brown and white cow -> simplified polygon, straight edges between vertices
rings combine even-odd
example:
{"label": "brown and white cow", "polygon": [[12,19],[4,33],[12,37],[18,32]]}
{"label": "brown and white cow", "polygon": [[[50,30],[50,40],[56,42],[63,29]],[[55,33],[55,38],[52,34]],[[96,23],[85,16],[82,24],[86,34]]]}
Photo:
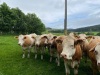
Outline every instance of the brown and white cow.
{"label": "brown and white cow", "polygon": [[79,34],[78,36],[80,37],[78,38],[84,41],[81,43],[81,47],[83,54],[83,55],[85,58],[85,62],[87,62],[87,57],[88,57],[87,53],[89,42],[89,40],[90,36],[88,36],[85,34]]}
{"label": "brown and white cow", "polygon": [[90,59],[92,63],[93,75],[96,75],[99,70],[100,73],[100,38],[94,38],[94,40],[93,38],[89,44],[88,49],[88,54]]}
{"label": "brown and white cow", "polygon": [[[56,40],[57,36],[53,35],[54,34],[49,33],[47,37],[48,39],[48,48],[50,55],[50,62],[52,62],[53,56],[56,57],[57,55],[56,56],[57,52],[56,54],[57,50]],[[57,59],[56,60],[57,62]]]}
{"label": "brown and white cow", "polygon": [[43,55],[46,48],[47,42],[48,38],[47,40],[47,35],[45,34],[41,35],[37,35],[35,38],[35,59],[37,59],[37,52],[40,48],[41,54],[41,60],[43,60]]}
{"label": "brown and white cow", "polygon": [[34,36],[28,35],[21,35],[14,37],[18,39],[18,45],[20,45],[21,46],[23,50],[23,54],[22,58],[25,58],[25,50],[28,49],[28,54],[27,56],[29,59],[30,55],[30,50],[32,47],[35,41],[36,40],[32,37]]}
{"label": "brown and white cow", "polygon": [[60,37],[59,35],[56,39],[57,50],[56,54],[57,52],[57,66],[60,66],[60,55],[63,49],[62,46],[62,44],[63,40],[68,36],[62,35]]}
{"label": "brown and white cow", "polygon": [[63,40],[62,44],[63,48],[61,55],[64,59],[65,68],[66,72],[66,75],[69,75],[70,73],[69,65],[70,66],[73,68],[74,68],[74,75],[77,75],[78,73],[78,69],[81,57],[82,57],[82,51],[80,45],[82,42],[83,41],[79,39],[79,41],[77,38],[77,40],[70,36],[67,36],[67,38]]}

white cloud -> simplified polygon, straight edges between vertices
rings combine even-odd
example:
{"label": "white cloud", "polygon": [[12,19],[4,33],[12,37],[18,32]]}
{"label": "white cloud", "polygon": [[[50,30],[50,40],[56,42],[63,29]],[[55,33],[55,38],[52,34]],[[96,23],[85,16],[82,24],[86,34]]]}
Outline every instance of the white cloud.
{"label": "white cloud", "polygon": [[[100,0],[94,0],[96,1],[92,0],[68,0],[69,4],[68,5],[68,28],[76,28],[89,26],[93,25],[100,24],[100,20],[99,22],[100,18]],[[82,16],[80,17],[75,17],[77,16]],[[71,19],[69,18],[72,17]],[[83,16],[84,15],[86,16]],[[72,19],[73,18],[75,19]]]}
{"label": "white cloud", "polygon": [[46,25],[47,23],[46,27],[47,25],[47,28],[49,23],[51,23],[55,22],[64,17],[64,0],[41,0],[43,1],[39,0],[2,0],[2,2],[5,2],[9,5],[7,6],[14,7],[18,7],[25,13],[36,13],[38,17],[39,16]]}
{"label": "white cloud", "polygon": [[[63,22],[64,18],[64,6],[65,8],[64,3],[65,5],[64,1],[66,0],[1,0],[0,4],[4,2],[6,2],[8,6],[15,8],[15,7],[19,7],[19,9],[20,9],[25,13],[36,13],[38,17],[40,17],[45,25],[47,26],[45,27],[58,28],[63,28],[64,20]],[[67,6],[68,10],[67,8],[68,20],[68,28],[77,28],[91,25],[98,24],[100,23],[100,0],[67,0]]]}

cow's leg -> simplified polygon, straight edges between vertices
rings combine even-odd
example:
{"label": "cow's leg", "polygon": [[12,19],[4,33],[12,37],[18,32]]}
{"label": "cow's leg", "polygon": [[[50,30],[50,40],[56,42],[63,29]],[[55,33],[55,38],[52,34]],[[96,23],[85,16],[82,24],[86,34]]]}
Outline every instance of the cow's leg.
{"label": "cow's leg", "polygon": [[44,48],[45,47],[41,47],[41,60],[43,60]]}
{"label": "cow's leg", "polygon": [[64,61],[65,69],[66,75],[69,75],[70,73],[70,71],[68,65],[66,61]]}
{"label": "cow's leg", "polygon": [[35,46],[33,46],[33,53],[35,53]]}
{"label": "cow's leg", "polygon": [[78,61],[73,61],[74,71],[74,75],[78,75],[78,71],[79,63]]}
{"label": "cow's leg", "polygon": [[30,58],[30,51],[31,47],[28,48],[28,53],[27,57]]}
{"label": "cow's leg", "polygon": [[34,49],[36,50],[34,50],[35,52],[35,59],[37,59],[37,48],[36,45]]}
{"label": "cow's leg", "polygon": [[93,75],[97,75],[98,69],[97,68],[97,64],[94,62],[92,62],[92,65]]}
{"label": "cow's leg", "polygon": [[86,64],[87,62],[88,56],[87,52],[84,52],[85,62]]}
{"label": "cow's leg", "polygon": [[25,49],[23,49],[23,53],[22,58],[25,58]]}
{"label": "cow's leg", "polygon": [[50,62],[52,62],[53,52],[52,54],[51,46],[50,48]]}
{"label": "cow's leg", "polygon": [[60,56],[58,52],[57,55],[57,66],[60,66]]}
{"label": "cow's leg", "polygon": [[52,62],[53,54],[51,50],[50,51],[50,62]]}

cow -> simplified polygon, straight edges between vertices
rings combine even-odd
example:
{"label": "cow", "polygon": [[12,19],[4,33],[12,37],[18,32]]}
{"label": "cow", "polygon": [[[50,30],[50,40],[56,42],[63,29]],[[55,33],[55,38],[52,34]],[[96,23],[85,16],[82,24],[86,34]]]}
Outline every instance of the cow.
{"label": "cow", "polygon": [[62,35],[60,37],[59,35],[56,39],[57,50],[56,54],[57,52],[57,66],[60,66],[60,55],[63,49],[62,46],[62,44],[63,40],[68,36]]}
{"label": "cow", "polygon": [[[54,34],[49,33],[47,37],[48,39],[48,50],[50,54],[50,62],[52,62],[53,56],[56,57],[58,56],[56,55],[57,53],[56,54],[57,50],[56,40],[57,36],[53,35]],[[56,61],[57,63],[57,58]]]}
{"label": "cow", "polygon": [[33,37],[34,36],[28,35],[21,35],[14,37],[18,39],[18,45],[20,45],[22,47],[23,51],[22,59],[23,58],[25,58],[25,52],[27,48],[28,50],[28,55],[27,56],[29,59],[30,55],[30,50],[34,44],[35,40]]}
{"label": "cow", "polygon": [[100,73],[100,38],[95,38],[91,40],[88,47],[88,54],[90,61],[91,59],[92,65],[93,75],[96,75],[99,70]]}
{"label": "cow", "polygon": [[83,41],[80,46],[81,46],[82,51],[83,53],[83,57],[85,57],[85,64],[87,61],[88,55],[87,54],[87,50],[89,43],[89,39],[92,37],[85,35],[87,34],[80,34],[78,35],[79,39],[83,40]]}
{"label": "cow", "polygon": [[41,35],[37,35],[35,38],[35,59],[37,59],[37,52],[40,48],[41,54],[41,60],[43,60],[43,56],[45,49],[46,51],[47,42],[48,38],[47,40],[47,35],[45,34]]}
{"label": "cow", "polygon": [[83,41],[84,40],[77,39],[69,35],[68,34],[67,38],[64,39],[62,43],[63,49],[61,55],[62,58],[63,56],[65,68],[66,74],[67,75],[71,74],[70,73],[69,65],[70,66],[73,68],[74,68],[74,75],[77,75],[78,73],[78,69],[79,65],[82,55],[82,51],[80,45]]}

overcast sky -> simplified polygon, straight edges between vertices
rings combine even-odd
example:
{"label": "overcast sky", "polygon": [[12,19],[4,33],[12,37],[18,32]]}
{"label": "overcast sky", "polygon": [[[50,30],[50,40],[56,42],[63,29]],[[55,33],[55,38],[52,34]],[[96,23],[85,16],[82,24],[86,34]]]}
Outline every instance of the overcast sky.
{"label": "overcast sky", "polygon": [[[0,0],[0,4],[3,4],[1,3],[6,2],[9,7],[13,8],[17,7],[22,10],[25,14],[30,13],[35,13],[42,21],[45,25],[47,27],[62,29],[64,24],[64,1],[66,0]],[[100,0],[67,0],[67,18],[68,18],[67,22],[68,28],[77,28],[89,26],[93,25],[100,24]]]}

